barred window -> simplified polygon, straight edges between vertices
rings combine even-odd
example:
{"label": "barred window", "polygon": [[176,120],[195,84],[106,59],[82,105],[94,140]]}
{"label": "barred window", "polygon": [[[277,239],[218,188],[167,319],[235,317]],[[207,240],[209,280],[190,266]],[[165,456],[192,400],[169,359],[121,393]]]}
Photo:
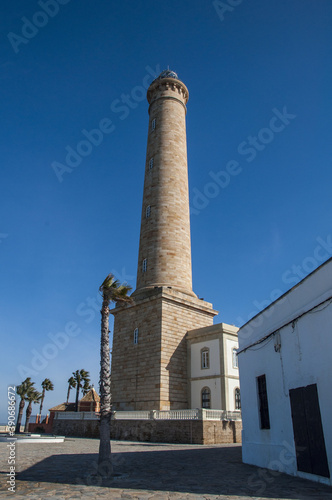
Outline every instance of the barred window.
{"label": "barred window", "polygon": [[239,388],[235,388],[235,410],[240,410],[241,408],[241,403],[240,390]]}
{"label": "barred window", "polygon": [[151,214],[151,207],[150,205],[146,207],[146,218],[149,218]]}
{"label": "barred window", "polygon": [[144,259],[142,263],[142,271],[145,272],[146,272],[147,268],[147,259]]}
{"label": "barred window", "polygon": [[151,126],[152,130],[155,130],[156,126],[156,119],[154,118],[151,123]]}
{"label": "barred window", "polygon": [[257,377],[257,385],[259,402],[260,429],[270,429],[269,411],[268,404],[267,392],[266,379],[266,374]]}
{"label": "barred window", "polygon": [[134,333],[134,344],[138,344],[138,335],[139,331],[138,328],[135,328]]}
{"label": "barred window", "polygon": [[210,409],[211,407],[211,392],[209,388],[208,387],[204,387],[202,390],[201,395],[202,408]]}

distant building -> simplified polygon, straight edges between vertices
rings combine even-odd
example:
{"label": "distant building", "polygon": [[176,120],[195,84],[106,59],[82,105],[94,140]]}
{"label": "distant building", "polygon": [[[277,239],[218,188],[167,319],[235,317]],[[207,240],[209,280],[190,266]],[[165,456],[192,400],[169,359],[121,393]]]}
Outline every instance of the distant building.
{"label": "distant building", "polygon": [[[42,431],[47,433],[51,433],[53,429],[53,423],[57,413],[66,413],[71,417],[75,412],[76,403],[68,403],[64,402],[49,409],[49,415],[40,423],[40,415],[35,416],[31,418],[31,423],[29,425],[29,432],[38,432]],[[93,387],[78,403],[78,412],[93,413],[98,413],[100,410],[100,397]],[[34,420],[36,422],[32,422]]]}
{"label": "distant building", "polygon": [[87,394],[79,401],[78,407],[78,411],[83,412],[96,412],[96,413],[100,411],[100,398],[94,388],[91,388]]}
{"label": "distant building", "polygon": [[331,396],[332,365],[331,361],[332,349],[332,258],[322,265],[263,311],[253,318],[239,330],[239,349],[238,353],[241,387],[243,429],[243,462],[280,471],[332,485],[331,477],[332,459],[332,401]]}

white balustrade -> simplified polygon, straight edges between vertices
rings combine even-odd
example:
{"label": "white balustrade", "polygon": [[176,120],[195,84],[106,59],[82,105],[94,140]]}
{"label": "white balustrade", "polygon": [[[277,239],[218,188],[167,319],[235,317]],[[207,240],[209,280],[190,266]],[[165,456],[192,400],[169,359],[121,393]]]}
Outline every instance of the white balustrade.
{"label": "white balustrade", "polygon": [[112,417],[113,419],[122,420],[149,420],[154,418],[151,418],[151,412],[149,411],[115,411],[113,412],[112,413]]}
{"label": "white balustrade", "polygon": [[155,419],[162,420],[196,420],[200,419],[199,416],[199,411],[201,410],[195,409],[191,409],[187,410],[176,410],[156,411],[155,414]]}
{"label": "white balustrade", "polygon": [[[148,411],[116,411],[112,412],[112,419],[115,420],[219,420],[241,420],[241,411],[231,411],[207,409],[185,409],[183,410],[166,410],[160,411],[156,410]],[[93,412],[55,412],[55,419],[64,420],[98,420],[101,416]]]}

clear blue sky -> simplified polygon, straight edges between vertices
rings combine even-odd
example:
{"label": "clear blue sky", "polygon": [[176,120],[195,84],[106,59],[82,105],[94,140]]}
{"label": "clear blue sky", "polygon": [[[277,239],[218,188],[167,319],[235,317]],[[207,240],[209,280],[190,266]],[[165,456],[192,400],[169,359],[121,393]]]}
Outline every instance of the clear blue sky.
{"label": "clear blue sky", "polygon": [[[19,0],[3,5],[1,20],[1,90],[2,114],[0,254],[1,270],[1,421],[6,421],[6,386],[21,383],[26,368],[38,387],[46,376],[55,383],[55,392],[47,394],[45,409],[66,400],[67,380],[75,369],[89,370],[93,384],[98,387],[100,316],[96,300],[99,285],[109,272],[135,286],[148,116],[148,106],[140,86],[152,82],[152,75],[170,66],[189,88],[187,126],[194,291],[220,311],[217,321],[239,325],[332,255],[331,198],[331,97],[332,3],[328,0],[282,0],[229,2],[235,7],[217,9],[212,1],[194,0],[159,2],[154,0],[78,2],[65,0],[50,4],[29,0]],[[102,125],[104,132],[93,136],[94,146],[81,142],[90,131]],[[66,158],[67,152],[78,147],[84,156]],[[53,162],[63,165],[66,171],[56,175]],[[66,329],[76,336],[55,336]],[[55,348],[54,337],[63,343]]]}

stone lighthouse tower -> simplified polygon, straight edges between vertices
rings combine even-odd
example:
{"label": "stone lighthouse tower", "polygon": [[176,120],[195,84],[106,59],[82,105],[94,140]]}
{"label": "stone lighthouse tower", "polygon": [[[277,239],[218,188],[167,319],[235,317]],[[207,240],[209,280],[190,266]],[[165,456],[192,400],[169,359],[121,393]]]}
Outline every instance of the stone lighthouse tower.
{"label": "stone lighthouse tower", "polygon": [[174,72],[168,70],[163,72],[151,84],[147,92],[149,107],[149,119],[147,148],[136,289],[132,295],[135,302],[129,306],[116,307],[112,312],[115,318],[114,325],[112,360],[112,398],[114,410],[153,410],[183,409],[188,407],[187,356],[185,336],[188,330],[213,324],[213,318],[217,313],[210,304],[199,299],[192,290],[191,257],[186,134],[186,106],[189,95],[187,88]]}

